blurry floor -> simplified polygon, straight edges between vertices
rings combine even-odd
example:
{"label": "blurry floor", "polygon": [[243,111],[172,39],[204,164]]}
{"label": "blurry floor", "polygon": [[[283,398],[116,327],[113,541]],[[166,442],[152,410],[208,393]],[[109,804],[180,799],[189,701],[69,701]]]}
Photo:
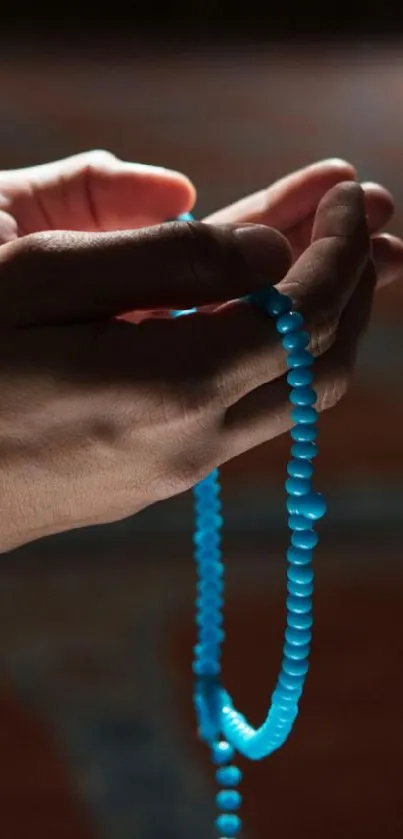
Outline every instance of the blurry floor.
{"label": "blurry floor", "polygon": [[[210,788],[203,753],[195,743],[188,672],[193,641],[191,625],[192,575],[185,532],[190,520],[171,519],[164,506],[124,526],[57,540],[3,560],[0,571],[0,660],[3,666],[0,695],[0,826],[7,839],[182,839],[210,837]],[[176,59],[108,43],[78,58],[70,51],[48,45],[34,56],[11,43],[0,49],[0,165],[5,168],[40,162],[90,148],[105,147],[122,157],[184,169],[200,187],[199,215],[267,184],[288,171],[324,156],[345,156],[358,165],[361,178],[381,181],[395,193],[398,210],[393,230],[403,232],[403,48],[344,50],[339,53],[288,50],[207,54]],[[249,839],[265,839],[274,831],[277,839],[399,838],[403,827],[400,769],[403,762],[403,730],[401,719],[403,611],[402,516],[403,427],[402,354],[403,286],[381,293],[352,394],[321,425],[320,483],[332,498],[332,516],[318,559],[317,629],[312,672],[298,727],[286,750],[263,765],[248,766],[245,787]],[[241,706],[258,722],[266,706],[279,655],[282,624],[281,554],[272,555],[278,524],[264,506],[283,476],[286,441],[281,440],[232,464],[226,471],[227,498],[239,504],[239,518],[228,511],[237,557],[229,550],[231,593],[226,681]],[[190,515],[186,500],[175,508],[179,517]],[[172,533],[157,544],[152,532]],[[178,520],[178,544],[171,530]]]}

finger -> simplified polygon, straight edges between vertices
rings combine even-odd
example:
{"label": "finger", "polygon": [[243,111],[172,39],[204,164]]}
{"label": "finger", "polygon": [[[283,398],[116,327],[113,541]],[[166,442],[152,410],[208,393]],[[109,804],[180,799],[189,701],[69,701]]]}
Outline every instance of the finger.
{"label": "finger", "polygon": [[[389,222],[393,215],[394,211],[394,203],[393,198],[388,190],[379,185],[371,183],[361,184],[364,193],[365,207],[368,229],[371,234],[378,232],[383,226]],[[313,227],[315,218],[315,213],[313,213],[286,232],[291,246],[294,260],[298,259],[301,254],[305,251],[311,240]]]}
{"label": "finger", "polygon": [[395,209],[394,199],[390,192],[385,188],[378,184],[370,182],[365,182],[361,184],[364,193],[367,218],[367,222],[370,233],[378,232],[382,227],[390,221],[393,216]]}
{"label": "finger", "polygon": [[403,242],[400,238],[386,234],[382,234],[372,238],[372,252],[378,279],[378,287],[382,288],[396,281],[403,279]]}
{"label": "finger", "polygon": [[20,235],[49,229],[93,231],[107,231],[136,228],[161,223],[167,218],[172,218],[191,209],[195,200],[195,190],[190,181],[182,174],[162,168],[123,161],[105,151],[92,151],[47,164],[8,172],[0,172],[0,209],[5,209],[19,221]]}
{"label": "finger", "polygon": [[285,232],[315,212],[318,204],[327,191],[338,183],[356,179],[356,172],[353,166],[345,161],[337,159],[329,159],[310,165],[283,178],[267,188],[245,198],[207,217],[206,222],[218,224],[248,222],[268,225]]}
{"label": "finger", "polygon": [[[380,289],[393,283],[403,279],[403,240],[387,233],[372,237],[371,241],[373,261],[375,265],[377,278],[377,289]],[[125,320],[135,323],[137,323],[149,317],[164,318],[170,317],[170,312],[167,310],[134,312],[124,316]],[[214,305],[204,310],[215,311],[216,307]],[[309,235],[311,237],[313,221]]]}
{"label": "finger", "polygon": [[[353,371],[360,340],[369,325],[376,279],[373,265],[370,261],[366,267],[339,324],[335,341],[330,351],[317,359],[313,367],[314,377],[314,387],[318,397],[315,408],[320,411],[333,407],[345,393]],[[293,425],[289,400],[290,389],[285,376],[250,393],[227,411],[225,423],[221,433],[223,449],[226,453],[226,460],[234,457],[283,433]]]}
{"label": "finger", "polygon": [[290,254],[287,242],[279,233],[262,226],[215,227],[201,223],[185,223],[181,222],[146,228],[136,232],[93,234],[72,233],[38,234],[4,245],[0,250],[0,319],[7,323],[20,324],[67,322],[109,317],[138,309],[190,308],[244,296],[270,283],[276,284],[284,275],[290,263]]}
{"label": "finger", "polygon": [[[316,214],[312,235],[312,244],[292,267],[284,281],[280,284],[279,289],[294,298],[295,307],[303,313],[308,330],[311,331],[311,348],[315,354],[320,354],[330,345],[338,320],[357,284],[370,253],[369,237],[366,223],[363,192],[360,186],[354,183],[344,183],[335,187],[327,193],[320,203]],[[320,346],[315,346],[319,340]]]}

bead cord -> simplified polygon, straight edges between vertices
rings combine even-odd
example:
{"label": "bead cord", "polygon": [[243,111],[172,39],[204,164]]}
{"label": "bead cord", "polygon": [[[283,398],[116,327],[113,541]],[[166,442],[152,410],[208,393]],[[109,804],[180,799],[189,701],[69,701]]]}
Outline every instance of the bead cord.
{"label": "bead cord", "polygon": [[[319,540],[314,525],[327,511],[323,497],[312,490],[313,461],[317,454],[317,412],[314,407],[317,398],[313,385],[313,357],[308,349],[309,339],[301,313],[293,310],[292,300],[272,286],[249,299],[274,318],[286,355],[291,408],[291,457],[287,465],[286,497],[291,543],[286,553],[287,570],[286,626],[281,667],[267,716],[260,728],[254,729],[233,705],[231,697],[220,684],[222,647],[225,636],[223,627],[224,577],[221,544],[222,524],[219,472],[215,470],[194,487],[195,528],[194,533],[194,555],[197,571],[196,621],[197,643],[194,649],[193,671],[195,676],[194,700],[200,737],[211,749],[212,762],[217,766],[216,778],[219,788],[216,798],[217,811],[216,828],[221,839],[232,839],[240,834],[242,823],[238,813],[242,799],[237,789],[243,774],[233,762],[236,752],[252,760],[262,759],[281,747],[288,738],[298,714],[299,704],[309,667],[313,620],[312,605],[314,574],[312,566],[313,552]],[[175,317],[188,314],[194,310],[172,312]],[[185,215],[181,220],[192,220],[191,215]]]}

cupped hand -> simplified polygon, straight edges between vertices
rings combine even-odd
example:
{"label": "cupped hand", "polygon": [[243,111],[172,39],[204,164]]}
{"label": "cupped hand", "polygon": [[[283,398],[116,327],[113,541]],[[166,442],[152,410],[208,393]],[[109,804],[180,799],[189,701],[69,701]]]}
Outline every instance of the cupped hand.
{"label": "cupped hand", "polygon": [[159,223],[190,210],[195,202],[195,189],[185,175],[162,168],[121,161],[109,152],[95,150],[70,157],[59,161],[17,170],[0,172],[0,244],[14,240],[20,236],[48,230],[109,231],[124,229],[134,229]]}
{"label": "cupped hand", "polygon": [[[312,349],[318,357],[316,368],[319,409],[333,405],[343,393],[354,363],[358,341],[368,321],[375,283],[362,189],[355,183],[337,185],[321,202],[315,217],[312,243],[292,266],[289,247],[284,236],[262,225],[241,227],[175,223],[124,233],[40,233],[14,240],[0,248],[0,459],[2,479],[0,488],[1,548],[5,550],[43,535],[82,526],[121,519],[155,502],[186,490],[216,466],[284,431],[289,425],[284,352],[273,324],[258,307],[240,299],[271,283],[291,294],[297,308],[304,312],[312,337]],[[210,310],[175,319],[148,319],[137,325],[117,319],[129,311],[211,306]]]}
{"label": "cupped hand", "polygon": [[[341,182],[357,180],[357,173],[354,167],[346,161],[338,159],[330,159],[317,162],[284,177],[270,186],[244,198],[231,205],[212,214],[206,218],[207,222],[219,224],[230,223],[247,223],[263,224],[280,230],[290,242],[294,261],[310,246],[315,216],[318,205],[328,190]],[[390,222],[394,212],[394,205],[392,194],[382,186],[376,183],[366,182],[361,184],[364,192],[367,223],[372,239],[372,250],[378,278],[378,288],[403,277],[403,243],[400,238],[384,233],[380,233],[381,229]]]}

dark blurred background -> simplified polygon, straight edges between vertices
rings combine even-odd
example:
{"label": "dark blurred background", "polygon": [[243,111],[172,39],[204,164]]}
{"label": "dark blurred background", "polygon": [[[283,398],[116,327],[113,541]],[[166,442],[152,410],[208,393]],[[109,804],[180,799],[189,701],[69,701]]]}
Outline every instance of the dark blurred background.
{"label": "dark blurred background", "polygon": [[[394,193],[398,210],[391,230],[403,234],[403,46],[397,9],[390,2],[364,10],[297,6],[271,10],[211,0],[200,5],[174,3],[159,9],[69,7],[3,9],[0,42],[0,167],[9,168],[43,162],[91,148],[105,148],[126,159],[165,165],[187,172],[199,188],[198,214],[202,215],[267,184],[293,169],[327,156],[343,156],[357,165],[361,179],[380,181]],[[0,829],[7,839],[204,839],[211,836],[213,789],[206,755],[196,740],[191,698],[194,575],[191,557],[191,498],[187,496],[156,507],[125,523],[48,539],[1,558],[0,573]],[[318,483],[328,495],[330,508],[317,557],[316,631],[311,674],[296,731],[286,747],[269,761],[245,767],[245,839],[340,839],[396,839],[402,835],[403,693],[403,364],[403,285],[380,293],[353,389],[341,405],[322,420]],[[279,661],[283,623],[285,521],[282,488],[288,440],[281,439],[233,463],[224,470],[228,575],[227,645],[224,662],[225,682],[241,708],[257,724],[265,712]]]}

